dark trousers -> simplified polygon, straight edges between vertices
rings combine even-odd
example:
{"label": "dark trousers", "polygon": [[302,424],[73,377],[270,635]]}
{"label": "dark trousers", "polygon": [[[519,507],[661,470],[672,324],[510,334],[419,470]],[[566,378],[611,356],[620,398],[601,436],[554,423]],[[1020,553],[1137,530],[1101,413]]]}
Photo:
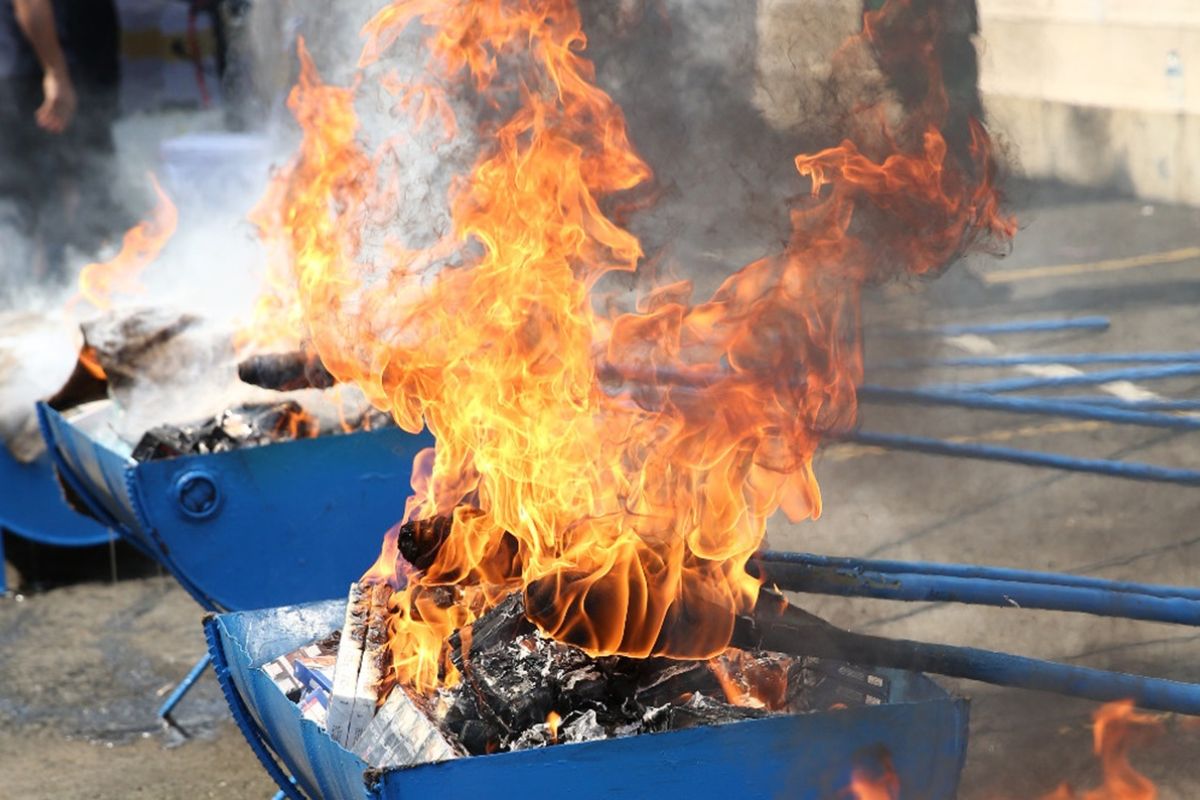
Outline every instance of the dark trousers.
{"label": "dark trousers", "polygon": [[71,244],[88,254],[104,242],[118,236],[128,221],[112,198],[114,146],[111,127],[117,110],[115,92],[85,84],[78,85],[79,106],[72,124],[62,135],[49,134],[37,127],[33,116],[43,100],[40,76],[0,80],[0,239],[9,240],[0,245],[0,292],[36,283],[66,283],[66,247]]}

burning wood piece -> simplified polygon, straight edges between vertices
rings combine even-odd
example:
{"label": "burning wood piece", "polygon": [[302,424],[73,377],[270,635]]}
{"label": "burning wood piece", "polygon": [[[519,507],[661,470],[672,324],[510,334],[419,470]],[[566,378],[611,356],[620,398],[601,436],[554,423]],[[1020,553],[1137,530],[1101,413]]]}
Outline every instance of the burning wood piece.
{"label": "burning wood piece", "polygon": [[320,423],[293,400],[281,403],[243,406],[225,411],[213,418],[201,423],[181,426],[167,425],[155,427],[146,432],[133,450],[132,457],[137,461],[149,461],[189,455],[199,455],[223,452],[268,444],[282,440],[314,437],[321,434]]}
{"label": "burning wood piece", "polygon": [[427,519],[410,521],[401,526],[398,537],[398,547],[400,555],[414,567],[420,570],[427,570],[436,557],[438,551],[451,532],[453,521],[450,516],[437,516]]}
{"label": "burning wood piece", "polygon": [[331,388],[336,382],[332,374],[327,371],[316,354],[301,350],[293,352],[252,356],[238,363],[238,376],[243,382],[263,388],[281,391],[291,391],[307,388]]}
{"label": "burning wood piece", "polygon": [[386,653],[388,602],[392,590],[385,584],[365,585],[356,583],[351,586],[334,674],[334,680],[327,717],[327,728],[331,737],[344,747],[351,748],[374,718],[378,702],[377,688],[383,671],[383,663]]}

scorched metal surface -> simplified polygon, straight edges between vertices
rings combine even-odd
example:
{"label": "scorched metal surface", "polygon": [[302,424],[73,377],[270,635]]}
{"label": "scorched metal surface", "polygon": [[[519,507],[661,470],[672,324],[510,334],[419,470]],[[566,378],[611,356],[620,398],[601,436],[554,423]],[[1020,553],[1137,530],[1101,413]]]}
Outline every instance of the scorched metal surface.
{"label": "scorched metal surface", "polygon": [[848,786],[852,767],[888,752],[908,798],[947,800],[955,796],[967,744],[968,701],[950,696],[921,674],[889,670],[893,696],[888,704],[764,719],[456,760],[378,772],[331,740],[320,727],[300,716],[299,709],[281,693],[259,666],[341,626],[344,600],[309,605],[211,616],[205,622],[210,651],[226,698],[247,740],[287,796],[295,798],[373,798],[379,800],[419,797],[505,797],[520,793],[551,793],[573,798],[654,797],[668,791],[690,798],[778,798],[814,800],[836,797]]}
{"label": "scorched metal surface", "polygon": [[376,559],[384,532],[398,520],[410,488],[410,466],[417,451],[434,444],[428,433],[414,436],[394,428],[292,441],[222,453],[138,463],[101,444],[83,422],[70,421],[43,404],[38,408],[43,434],[64,480],[76,491],[97,518],[164,565],[203,607],[212,610],[252,609],[336,597]]}

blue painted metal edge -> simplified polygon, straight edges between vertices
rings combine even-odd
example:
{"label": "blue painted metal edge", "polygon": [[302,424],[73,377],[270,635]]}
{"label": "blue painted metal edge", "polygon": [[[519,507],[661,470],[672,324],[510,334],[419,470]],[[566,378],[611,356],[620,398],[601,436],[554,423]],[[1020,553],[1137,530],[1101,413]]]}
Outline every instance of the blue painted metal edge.
{"label": "blue painted metal edge", "polygon": [[203,625],[206,639],[215,674],[236,724],[262,766],[280,789],[280,795],[296,800],[305,800],[272,756],[261,731],[232,681],[230,670],[215,614],[209,614],[204,618]]}

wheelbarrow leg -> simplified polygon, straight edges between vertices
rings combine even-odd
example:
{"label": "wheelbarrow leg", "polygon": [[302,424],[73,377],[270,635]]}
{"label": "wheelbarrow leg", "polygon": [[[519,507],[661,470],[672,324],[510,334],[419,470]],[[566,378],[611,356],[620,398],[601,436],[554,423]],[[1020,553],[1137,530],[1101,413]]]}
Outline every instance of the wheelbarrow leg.
{"label": "wheelbarrow leg", "polygon": [[175,707],[195,684],[203,673],[211,664],[211,654],[207,653],[197,662],[181,682],[174,688],[158,711],[159,718],[169,723],[171,714]]}

